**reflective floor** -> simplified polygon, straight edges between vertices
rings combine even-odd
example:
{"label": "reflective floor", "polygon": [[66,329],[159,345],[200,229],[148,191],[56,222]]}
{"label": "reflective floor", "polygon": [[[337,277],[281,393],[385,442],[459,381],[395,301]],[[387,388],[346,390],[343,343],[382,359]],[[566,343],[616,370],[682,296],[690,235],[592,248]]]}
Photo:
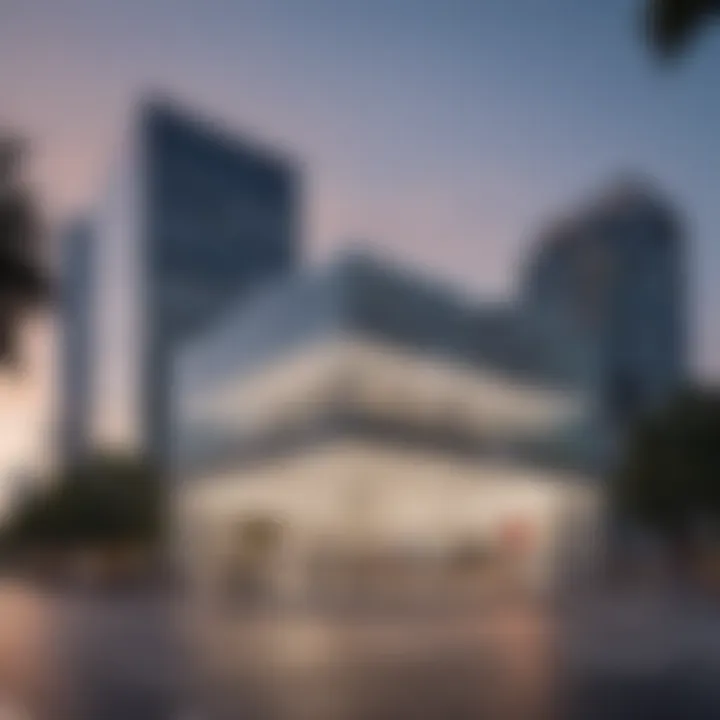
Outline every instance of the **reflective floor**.
{"label": "reflective floor", "polygon": [[560,610],[516,600],[478,609],[406,613],[246,612],[226,607],[191,613],[177,601],[155,595],[71,597],[66,594],[42,595],[23,585],[6,583],[0,593],[0,706],[11,704],[27,714],[18,717],[126,720],[245,718],[252,719],[471,718],[569,718],[606,720],[676,718],[684,720],[720,718],[720,610],[693,598],[636,590],[576,599]]}

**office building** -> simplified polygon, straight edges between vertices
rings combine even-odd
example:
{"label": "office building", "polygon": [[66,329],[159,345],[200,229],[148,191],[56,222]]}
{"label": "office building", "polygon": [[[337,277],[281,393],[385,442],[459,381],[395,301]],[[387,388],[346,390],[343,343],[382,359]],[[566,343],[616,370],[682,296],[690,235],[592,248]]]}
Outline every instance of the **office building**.
{"label": "office building", "polygon": [[[88,389],[79,389],[70,381],[67,403],[81,414],[70,423],[87,430],[86,447],[136,452],[162,464],[166,449],[171,396],[170,363],[181,343],[213,322],[226,306],[266,280],[293,268],[298,247],[299,176],[295,164],[278,152],[235,136],[161,98],[144,102],[136,116],[109,187],[91,217],[92,263],[75,271],[88,274],[87,284],[91,289],[88,341],[68,333],[69,355],[86,354]],[[87,311],[78,302],[76,324]]]}
{"label": "office building", "polygon": [[582,369],[562,345],[511,305],[486,306],[411,272],[365,256],[351,253],[322,270],[293,275],[268,286],[181,352],[177,366],[172,458],[176,483],[178,549],[181,561],[200,587],[218,587],[230,579],[260,573],[277,592],[323,592],[322,569],[356,567],[359,559],[392,562],[397,571],[409,558],[444,559],[471,546],[487,557],[500,558],[512,551],[510,538],[523,539],[513,556],[525,579],[544,586],[568,569],[580,567],[596,551],[600,493],[581,449],[567,442],[569,428],[585,421],[589,410]]}
{"label": "office building", "polygon": [[595,368],[594,381],[598,410],[611,430],[621,434],[638,418],[652,412],[669,400],[686,379],[687,338],[685,256],[680,224],[672,208],[650,186],[637,182],[624,182],[612,187],[579,211],[549,229],[540,240],[528,266],[523,287],[524,300],[530,311],[548,316],[573,328],[578,342],[586,346]]}
{"label": "office building", "polygon": [[71,224],[63,234],[60,243],[59,302],[58,315],[61,331],[57,350],[59,363],[57,382],[58,389],[57,422],[59,461],[63,466],[71,466],[81,461],[87,450],[90,391],[91,354],[93,350],[91,335],[92,301],[92,260],[93,242],[91,224],[85,220],[78,220]]}

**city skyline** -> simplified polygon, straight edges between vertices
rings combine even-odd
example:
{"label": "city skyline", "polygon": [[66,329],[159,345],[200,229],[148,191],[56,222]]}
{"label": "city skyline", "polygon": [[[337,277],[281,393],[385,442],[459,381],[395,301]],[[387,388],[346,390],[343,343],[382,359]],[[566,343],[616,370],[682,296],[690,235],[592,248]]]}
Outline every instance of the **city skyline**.
{"label": "city skyline", "polygon": [[712,316],[720,254],[713,238],[720,221],[714,188],[720,186],[714,159],[720,152],[715,119],[720,112],[720,98],[709,92],[720,49],[709,37],[681,67],[664,74],[646,54],[639,29],[638,7],[616,0],[594,8],[564,0],[521,1],[521,12],[502,3],[368,2],[361,7],[313,0],[301,4],[212,2],[203,4],[162,2],[114,4],[74,0],[60,9],[49,3],[9,3],[0,35],[0,71],[8,98],[0,122],[26,133],[35,141],[35,178],[54,220],[85,204],[107,171],[126,116],[144,87],[161,87],[236,127],[295,150],[309,167],[307,236],[312,255],[323,258],[348,236],[367,238],[391,254],[406,255],[479,293],[504,294],[512,288],[512,268],[544,225],[617,172],[633,168],[650,175],[689,217],[694,250],[691,267],[696,289],[691,302],[697,333],[693,360],[703,375],[717,378],[720,373],[720,329]]}

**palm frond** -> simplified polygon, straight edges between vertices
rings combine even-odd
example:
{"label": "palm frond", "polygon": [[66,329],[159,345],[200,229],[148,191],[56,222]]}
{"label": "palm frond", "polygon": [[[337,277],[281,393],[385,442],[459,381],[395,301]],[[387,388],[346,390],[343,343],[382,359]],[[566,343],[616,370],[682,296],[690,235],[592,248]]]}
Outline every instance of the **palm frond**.
{"label": "palm frond", "polygon": [[720,0],[649,0],[646,11],[645,22],[645,28],[648,40],[653,48],[663,57],[674,57],[684,50],[696,35],[712,18],[716,14],[720,14]]}

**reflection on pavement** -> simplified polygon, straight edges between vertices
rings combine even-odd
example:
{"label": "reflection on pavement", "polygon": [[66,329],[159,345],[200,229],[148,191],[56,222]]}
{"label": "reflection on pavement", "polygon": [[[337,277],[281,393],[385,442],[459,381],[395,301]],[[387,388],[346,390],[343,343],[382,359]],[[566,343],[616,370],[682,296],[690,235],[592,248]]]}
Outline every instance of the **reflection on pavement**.
{"label": "reflection on pavement", "polygon": [[505,720],[602,720],[643,719],[716,720],[720,715],[720,614],[715,608],[690,608],[658,596],[594,598],[564,610],[562,614],[528,603],[507,603],[491,608],[440,613],[335,615],[309,611],[241,613],[236,610],[186,615],[179,602],[156,596],[114,597],[46,596],[6,582],[0,592],[0,698],[13,704],[0,719],[21,708],[31,720],[273,720],[370,720],[389,718],[481,718]]}

